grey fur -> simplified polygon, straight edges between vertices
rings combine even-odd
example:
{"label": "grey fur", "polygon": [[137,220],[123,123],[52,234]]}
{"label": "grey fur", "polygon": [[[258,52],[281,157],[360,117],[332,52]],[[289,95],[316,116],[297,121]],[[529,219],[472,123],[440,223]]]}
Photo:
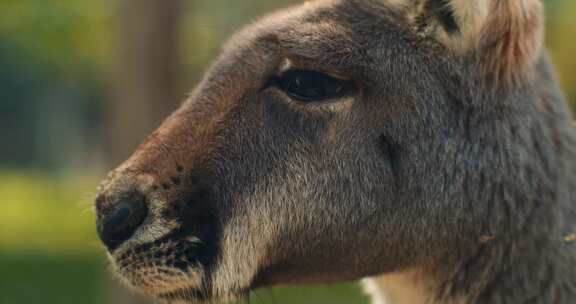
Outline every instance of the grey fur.
{"label": "grey fur", "polygon": [[[200,183],[211,190],[210,211],[214,216],[215,255],[208,266],[190,262],[190,273],[199,268],[203,286],[189,286],[209,298],[228,298],[241,295],[251,288],[278,284],[338,282],[417,268],[432,285],[430,303],[574,303],[576,299],[576,245],[565,238],[576,231],[576,129],[543,50],[517,81],[508,83],[486,81],[484,70],[473,62],[476,54],[468,56],[450,52],[443,44],[413,32],[406,18],[398,11],[374,0],[321,1],[272,15],[236,35],[188,100],[103,186],[102,195],[137,176],[151,175],[158,186],[176,176],[181,183],[141,190],[169,210],[177,201],[188,200]],[[265,87],[267,79],[278,72],[286,58],[300,67],[345,75],[356,82],[359,90],[354,97],[305,105],[291,100],[276,88]],[[178,291],[169,296],[193,301],[195,294],[180,287],[186,282],[178,282]],[[148,282],[143,288],[137,281],[126,279],[139,290],[158,296]],[[182,240],[170,240],[168,253],[176,257]],[[134,249],[127,248],[111,255],[118,265],[122,256]],[[142,264],[167,264],[142,254]],[[122,269],[121,273],[140,271],[137,266]],[[134,266],[133,255],[127,267]]]}

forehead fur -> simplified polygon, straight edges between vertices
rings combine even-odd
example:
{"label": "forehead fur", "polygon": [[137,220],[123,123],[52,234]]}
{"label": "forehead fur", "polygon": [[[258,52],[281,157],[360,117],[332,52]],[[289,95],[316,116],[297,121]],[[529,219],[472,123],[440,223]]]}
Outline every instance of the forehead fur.
{"label": "forehead fur", "polygon": [[[350,62],[352,56],[360,63],[368,46],[373,47],[379,43],[382,48],[398,42],[405,41],[406,35],[417,39],[425,38],[437,41],[447,49],[452,55],[464,58],[475,67],[478,77],[487,80],[486,83],[504,87],[518,83],[523,79],[531,75],[542,50],[543,22],[543,5],[541,0],[366,0],[319,0],[304,3],[304,4],[271,16],[255,24],[233,41],[245,40],[272,33],[286,46],[284,55],[294,52],[304,58],[310,57],[316,63],[327,61],[334,63]],[[411,44],[417,48],[423,49],[424,45]]]}

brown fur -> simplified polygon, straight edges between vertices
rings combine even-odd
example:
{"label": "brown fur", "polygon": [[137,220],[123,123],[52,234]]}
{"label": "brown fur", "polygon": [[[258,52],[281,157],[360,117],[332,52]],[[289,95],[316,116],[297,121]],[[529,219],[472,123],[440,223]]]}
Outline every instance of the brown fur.
{"label": "brown fur", "polygon": [[419,25],[424,33],[433,37],[444,44],[453,51],[460,54],[475,54],[478,63],[488,79],[492,84],[517,83],[519,78],[527,76],[527,72],[534,66],[537,57],[541,50],[544,23],[543,16],[543,5],[541,0],[510,0],[502,1],[498,0],[478,1],[461,0],[445,1],[432,1],[454,12],[454,17],[460,26],[458,33],[448,33],[438,25],[435,16],[429,16],[429,8],[425,5],[431,1],[425,0],[386,0],[410,18],[410,22],[416,25],[418,21],[426,23]]}
{"label": "brown fur", "polygon": [[496,83],[505,82],[517,82],[518,78],[525,77],[526,73],[536,62],[536,58],[541,51],[544,20],[541,0],[531,0],[529,1],[493,1],[490,9],[491,15],[488,20],[488,25],[482,30],[479,42],[480,50],[485,54],[479,53],[479,60],[484,68],[484,72],[491,77]]}
{"label": "brown fur", "polygon": [[[573,303],[576,299],[576,249],[571,241],[576,221],[576,131],[541,44],[543,19],[542,3],[536,0],[482,1],[444,0],[327,0],[312,2],[273,14],[236,34],[187,101],[117,169],[103,183],[96,203],[100,227],[120,203],[129,203],[127,193],[140,192],[149,208],[146,218],[126,240],[109,251],[114,270],[127,285],[155,297],[192,303],[232,300],[255,288],[283,284],[307,284],[368,279],[376,303],[384,303],[387,285],[396,301],[453,304],[484,303]],[[322,100],[301,100],[277,83],[288,71],[314,71],[352,87],[351,91]]]}

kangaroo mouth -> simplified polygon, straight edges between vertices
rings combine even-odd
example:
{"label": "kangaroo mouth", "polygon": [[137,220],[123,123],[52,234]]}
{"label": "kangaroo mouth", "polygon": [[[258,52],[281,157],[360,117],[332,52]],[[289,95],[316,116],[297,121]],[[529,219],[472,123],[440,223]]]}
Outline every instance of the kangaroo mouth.
{"label": "kangaroo mouth", "polygon": [[225,296],[221,295],[217,295],[211,294],[204,289],[200,289],[195,287],[191,287],[187,288],[183,288],[169,292],[159,294],[157,297],[162,300],[171,301],[177,301],[189,303],[194,303],[198,304],[203,303],[214,303],[227,302],[242,298],[249,294],[249,290],[247,290],[232,292]]}
{"label": "kangaroo mouth", "polygon": [[196,303],[201,302],[206,302],[211,301],[212,297],[208,295],[205,291],[195,287],[191,287],[187,288],[183,288],[169,292],[162,293],[158,295],[158,298],[169,301],[183,301]]}
{"label": "kangaroo mouth", "polygon": [[122,248],[109,254],[113,269],[123,283],[141,293],[167,300],[186,300],[194,303],[201,302],[212,297],[209,277],[218,254],[216,243],[209,239],[202,239],[189,235],[189,231],[180,229],[155,241],[145,244]]}

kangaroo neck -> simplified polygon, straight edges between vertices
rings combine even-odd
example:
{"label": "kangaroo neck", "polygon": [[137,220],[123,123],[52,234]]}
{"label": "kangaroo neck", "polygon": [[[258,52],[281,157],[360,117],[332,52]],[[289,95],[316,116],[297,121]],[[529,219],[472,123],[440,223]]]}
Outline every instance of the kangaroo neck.
{"label": "kangaroo neck", "polygon": [[576,242],[573,235],[569,234],[553,238],[536,240],[524,239],[516,239],[507,245],[502,244],[502,240],[491,240],[482,245],[475,254],[456,262],[451,268],[441,267],[441,271],[433,271],[417,268],[370,278],[364,281],[365,289],[372,295],[373,304],[529,304],[563,304],[576,303]]}

